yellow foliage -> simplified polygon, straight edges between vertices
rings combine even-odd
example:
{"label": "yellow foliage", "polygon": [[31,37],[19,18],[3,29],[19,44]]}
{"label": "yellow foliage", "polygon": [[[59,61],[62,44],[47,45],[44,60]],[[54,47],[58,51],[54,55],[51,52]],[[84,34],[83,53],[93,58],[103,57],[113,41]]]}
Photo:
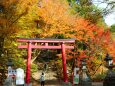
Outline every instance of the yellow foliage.
{"label": "yellow foliage", "polygon": [[[65,1],[67,0],[51,0],[45,1],[47,0],[43,0],[39,2],[41,3],[39,9],[38,7],[38,11],[39,19],[37,20],[42,20],[45,24],[46,25],[42,27],[43,29],[43,33],[46,37],[47,36],[57,33],[64,33],[71,29],[71,27],[74,23],[72,22],[76,22],[72,20],[75,20],[75,16],[71,16],[69,12],[70,6],[69,8],[69,4]],[[48,34],[49,33],[51,34]]]}

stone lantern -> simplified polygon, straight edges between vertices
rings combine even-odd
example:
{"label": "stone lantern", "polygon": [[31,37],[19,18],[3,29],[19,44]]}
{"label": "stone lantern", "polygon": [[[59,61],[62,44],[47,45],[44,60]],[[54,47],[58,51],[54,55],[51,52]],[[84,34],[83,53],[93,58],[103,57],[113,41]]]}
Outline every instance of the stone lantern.
{"label": "stone lantern", "polygon": [[83,58],[81,61],[81,68],[80,81],[80,86],[92,86],[92,84],[90,76],[88,74],[86,64],[87,66],[86,59],[87,58]]}
{"label": "stone lantern", "polygon": [[115,86],[115,72],[113,70],[114,64],[113,66],[113,61],[109,54],[107,52],[105,59],[104,59],[106,62],[106,66],[108,69],[106,77],[104,79],[103,86]]}
{"label": "stone lantern", "polygon": [[7,65],[8,67],[11,66],[11,68],[14,64],[13,65],[12,59],[8,59]]}
{"label": "stone lantern", "polygon": [[12,63],[12,59],[8,59],[7,65],[8,67],[8,77],[9,77],[13,75],[13,70],[12,66],[14,66],[13,61]]}

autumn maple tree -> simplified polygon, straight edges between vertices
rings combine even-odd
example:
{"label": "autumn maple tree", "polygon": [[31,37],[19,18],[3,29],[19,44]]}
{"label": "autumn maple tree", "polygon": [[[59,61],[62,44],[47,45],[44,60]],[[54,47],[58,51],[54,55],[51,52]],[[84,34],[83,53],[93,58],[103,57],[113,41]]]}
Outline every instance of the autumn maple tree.
{"label": "autumn maple tree", "polygon": [[[115,45],[111,44],[111,38],[109,30],[106,30],[102,27],[97,26],[99,25],[94,24],[93,25],[91,21],[84,19],[84,18],[79,16],[79,13],[74,15],[71,12],[71,8],[70,8],[68,3],[65,1],[59,2],[62,0],[54,0],[56,1],[51,0],[49,1],[43,0],[38,3],[40,3],[38,11],[38,16],[39,16],[38,20],[39,28],[42,28],[42,32],[41,36],[44,37],[49,37],[49,38],[53,37],[54,34],[61,34],[65,35],[62,37],[67,38],[75,38],[77,41],[75,47],[76,45],[77,49],[76,53],[80,52],[79,53],[78,57],[75,58],[79,58],[80,61],[80,58],[84,57],[84,53],[89,60],[89,63],[91,63],[93,58],[94,59],[96,60],[93,60],[95,66],[97,64],[101,64],[101,63],[107,52],[112,53],[109,50],[110,43],[112,47],[113,46]],[[86,50],[81,49],[82,45],[83,43],[86,47]],[[73,55],[69,56],[71,57],[67,56],[70,58],[73,58]],[[114,57],[113,53],[112,56]],[[102,59],[98,59],[101,58],[102,56]],[[113,49],[115,48],[110,48]],[[81,44],[81,47],[80,46]]]}

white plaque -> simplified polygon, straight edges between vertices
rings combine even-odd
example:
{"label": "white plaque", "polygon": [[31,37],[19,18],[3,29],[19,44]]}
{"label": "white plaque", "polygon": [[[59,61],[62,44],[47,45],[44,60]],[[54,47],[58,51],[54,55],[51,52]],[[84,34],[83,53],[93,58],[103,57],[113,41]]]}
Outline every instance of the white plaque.
{"label": "white plaque", "polygon": [[16,85],[23,85],[24,83],[24,70],[20,68],[19,67],[16,71]]}

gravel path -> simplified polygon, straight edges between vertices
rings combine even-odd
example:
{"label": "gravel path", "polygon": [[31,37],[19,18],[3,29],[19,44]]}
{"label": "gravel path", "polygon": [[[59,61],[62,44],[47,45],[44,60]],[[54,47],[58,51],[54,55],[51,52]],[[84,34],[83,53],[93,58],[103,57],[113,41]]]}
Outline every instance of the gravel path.
{"label": "gravel path", "polygon": [[[61,86],[59,81],[58,81],[56,77],[56,73],[52,71],[48,71],[50,72],[45,72],[45,86]],[[32,81],[32,86],[40,86],[40,81],[39,81],[41,73],[42,73],[42,71],[38,71],[38,72],[32,74],[32,76],[35,80],[36,81]]]}

